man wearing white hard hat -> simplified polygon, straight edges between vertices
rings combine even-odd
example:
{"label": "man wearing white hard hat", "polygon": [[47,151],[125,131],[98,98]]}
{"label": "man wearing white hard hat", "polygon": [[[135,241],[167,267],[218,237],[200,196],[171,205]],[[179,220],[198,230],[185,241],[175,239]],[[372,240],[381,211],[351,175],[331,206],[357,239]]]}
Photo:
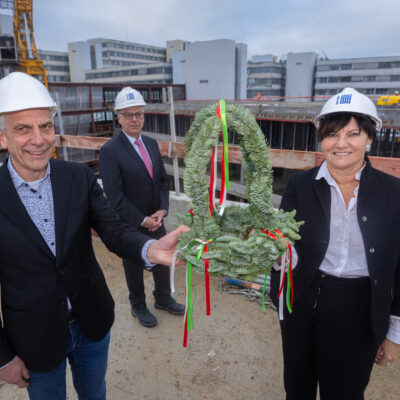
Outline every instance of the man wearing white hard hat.
{"label": "man wearing white hard hat", "polygon": [[[293,312],[284,316],[281,326],[284,361],[284,384],[288,400],[316,400],[318,386],[321,400],[363,400],[374,362],[390,368],[400,354],[400,215],[400,179],[373,168],[367,156],[376,135],[381,130],[382,122],[373,103],[368,97],[352,88],[346,88],[326,102],[314,122],[325,160],[320,167],[297,173],[290,179],[282,199],[281,208],[287,211],[297,209],[296,219],[306,223],[300,228],[301,240],[294,245],[299,259],[293,274],[294,299]],[[271,298],[275,301],[279,288],[279,272],[273,271],[271,278]]]}
{"label": "man wearing white hard hat", "polygon": [[108,248],[122,257],[134,259],[138,263],[171,263],[179,231],[175,231],[160,241],[153,241],[121,221],[109,205],[91,170],[85,165],[50,159],[55,143],[55,132],[53,122],[56,106],[46,88],[37,80],[23,73],[15,72],[0,80],[0,145],[9,151],[9,157],[0,170],[0,274],[2,317],[0,333],[0,380],[26,388],[31,400],[66,400],[65,381],[66,358],[71,365],[75,389],[81,399],[106,399],[105,379],[110,329],[114,319],[114,303],[101,270],[95,258],[91,238],[91,228],[95,229]]}
{"label": "man wearing white hard hat", "polygon": [[[105,192],[109,201],[122,220],[155,239],[159,239],[166,234],[163,222],[163,218],[167,215],[169,204],[169,188],[168,179],[156,140],[141,134],[144,124],[144,108],[146,104],[140,92],[130,87],[125,87],[117,95],[115,101],[115,110],[122,129],[120,133],[101,148],[99,156],[99,166]],[[125,259],[123,261],[128,289],[132,315],[137,318],[141,326],[152,327],[157,324],[157,320],[147,307],[144,284],[143,269],[138,267],[133,260]],[[170,285],[169,268],[163,265],[156,265],[151,268],[155,287],[153,293],[155,300],[154,307],[181,316],[184,312],[184,306],[176,302],[170,295]]]}

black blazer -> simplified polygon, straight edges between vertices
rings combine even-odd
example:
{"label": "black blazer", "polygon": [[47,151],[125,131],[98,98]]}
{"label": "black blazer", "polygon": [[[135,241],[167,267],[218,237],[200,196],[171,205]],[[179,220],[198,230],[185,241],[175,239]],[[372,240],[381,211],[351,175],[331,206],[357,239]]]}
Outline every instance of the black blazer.
{"label": "black blazer", "polygon": [[109,249],[122,257],[132,258],[143,265],[141,258],[141,249],[148,238],[122,222],[108,204],[91,170],[84,165],[54,160],[50,160],[50,173],[54,203],[56,246],[56,258],[52,253],[28,214],[13,185],[6,163],[0,169],[0,277],[3,326],[0,331],[0,367],[18,355],[32,371],[39,372],[51,370],[59,364],[65,356],[68,340],[68,320],[67,297],[69,298],[78,324],[88,338],[95,341],[102,339],[108,332],[114,320],[114,303],[94,254],[91,237],[91,227],[95,230]]}
{"label": "black blazer", "polygon": [[[371,167],[370,162],[366,158],[366,165],[361,175],[357,204],[357,216],[364,244],[368,267],[371,287],[371,323],[376,340],[380,343],[385,339],[388,329],[390,315],[400,316],[400,179],[384,173]],[[330,231],[330,188],[325,179],[315,180],[319,167],[310,170],[297,173],[290,178],[281,203],[281,208],[286,211],[297,209],[296,220],[304,220],[305,224],[300,228],[301,240],[294,245],[299,256],[298,264],[294,271],[294,309],[296,305],[296,301],[310,285],[323,260],[328,247]],[[276,302],[279,283],[279,272],[272,271],[271,276],[271,299]]]}
{"label": "black blazer", "polygon": [[169,203],[169,190],[168,177],[162,161],[157,141],[145,135],[141,136],[150,156],[153,166],[153,180],[150,176],[144,163],[122,130],[118,135],[102,146],[99,156],[99,167],[105,193],[112,206],[117,212],[122,220],[141,231],[153,237],[157,238],[165,234],[164,226],[152,233],[140,226],[146,216],[148,216],[161,209],[168,211]]}

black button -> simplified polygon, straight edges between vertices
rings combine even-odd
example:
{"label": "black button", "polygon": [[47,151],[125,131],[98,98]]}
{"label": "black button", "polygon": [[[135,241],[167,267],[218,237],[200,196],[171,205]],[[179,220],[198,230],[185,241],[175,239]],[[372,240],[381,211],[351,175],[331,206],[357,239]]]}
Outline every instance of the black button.
{"label": "black button", "polygon": [[23,185],[26,187],[28,187],[28,184],[26,183]]}
{"label": "black button", "polygon": [[48,222],[48,221],[47,217],[45,220],[44,218],[44,222]]}
{"label": "black button", "polygon": [[42,196],[41,195],[38,196],[40,200],[41,198],[42,200]]}
{"label": "black button", "polygon": [[54,246],[54,242],[51,242],[51,246]]}

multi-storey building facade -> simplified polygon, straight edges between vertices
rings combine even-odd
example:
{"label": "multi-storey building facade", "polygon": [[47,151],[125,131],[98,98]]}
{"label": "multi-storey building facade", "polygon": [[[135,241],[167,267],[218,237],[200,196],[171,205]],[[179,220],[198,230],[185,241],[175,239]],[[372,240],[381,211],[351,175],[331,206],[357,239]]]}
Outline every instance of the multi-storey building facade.
{"label": "multi-storey building facade", "polygon": [[85,82],[94,83],[142,83],[152,83],[165,84],[172,83],[172,67],[171,63],[154,63],[150,64],[135,65],[126,67],[104,67],[100,69],[91,69],[85,71]]}
{"label": "multi-storey building facade", "polygon": [[70,82],[70,73],[68,53],[66,52],[52,51],[42,50],[38,50],[39,56],[41,60],[43,60],[47,73],[47,78],[48,82]]}
{"label": "multi-storey building facade", "polygon": [[275,96],[279,97],[284,95],[285,79],[285,65],[283,61],[277,61],[277,57],[269,54],[267,55],[261,55],[253,56],[251,61],[247,62],[247,98],[251,98],[255,97],[259,94],[266,97]]}
{"label": "multi-storey building facade", "polygon": [[333,95],[346,87],[350,86],[369,96],[391,94],[395,91],[400,91],[400,56],[388,56],[386,57],[352,58],[346,59],[319,60],[316,65],[315,83],[314,92],[315,96],[329,96]]}

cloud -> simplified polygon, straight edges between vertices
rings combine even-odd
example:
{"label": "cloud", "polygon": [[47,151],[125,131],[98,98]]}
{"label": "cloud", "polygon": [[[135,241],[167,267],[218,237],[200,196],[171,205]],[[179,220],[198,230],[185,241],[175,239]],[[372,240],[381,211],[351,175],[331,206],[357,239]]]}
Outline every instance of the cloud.
{"label": "cloud", "polygon": [[378,3],[374,0],[353,1],[341,0],[326,2],[315,0],[287,0],[283,2],[268,0],[213,0],[196,1],[192,0],[150,0],[146,1],[130,0],[71,0],[63,3],[52,0],[34,1],[34,23],[37,47],[44,49],[66,51],[68,42],[98,37],[111,38],[155,45],[164,46],[167,40],[180,39],[191,41],[225,38],[247,43],[249,56],[270,53],[280,57],[290,52],[314,51],[320,54],[324,51],[330,58],[392,55],[400,54],[397,43],[400,8],[400,2],[396,0],[382,0]]}

